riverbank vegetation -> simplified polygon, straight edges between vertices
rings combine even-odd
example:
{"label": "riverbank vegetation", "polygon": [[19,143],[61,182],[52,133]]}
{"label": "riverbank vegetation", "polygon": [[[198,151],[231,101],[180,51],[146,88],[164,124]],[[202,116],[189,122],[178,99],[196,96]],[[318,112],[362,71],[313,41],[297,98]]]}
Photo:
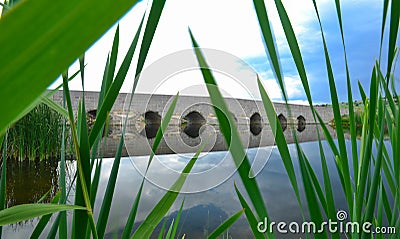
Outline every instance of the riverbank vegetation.
{"label": "riverbank vegetation", "polygon": [[[0,144],[7,145],[7,129],[27,111],[37,104],[41,94],[52,81],[62,72],[66,107],[52,105],[70,125],[74,152],[77,159],[77,170],[75,200],[73,205],[66,205],[67,196],[65,174],[65,142],[62,140],[60,168],[60,190],[50,204],[32,204],[16,206],[0,211],[0,226],[35,217],[42,216],[31,238],[38,238],[47,224],[51,228],[48,237],[53,238],[58,234],[59,238],[103,238],[106,231],[119,168],[124,137],[120,140],[102,204],[99,208],[99,216],[95,218],[93,210],[99,181],[102,159],[97,157],[97,152],[102,144],[102,131],[108,127],[108,115],[129,70],[134,55],[139,54],[134,75],[139,76],[143,68],[165,1],[154,0],[147,17],[137,26],[136,34],[119,68],[116,67],[120,31],[117,27],[112,48],[106,62],[96,119],[89,133],[86,120],[85,101],[80,102],[76,117],[73,112],[69,92],[67,67],[74,59],[79,58],[81,78],[84,82],[84,50],[133,5],[137,1],[106,1],[102,4],[92,1],[79,1],[75,0],[56,2],[50,8],[46,0],[27,0],[0,19],[0,46],[12,42],[18,47],[28,45],[36,46],[30,51],[19,52],[5,48],[5,57],[0,57],[0,99],[15,104],[0,104],[0,112],[5,112],[0,119]],[[396,234],[377,236],[380,238],[397,238],[400,231],[400,126],[399,106],[395,102],[396,91],[388,87],[396,60],[400,9],[399,0],[384,0],[381,37],[388,37],[388,46],[381,45],[381,51],[387,51],[387,59],[379,58],[371,71],[369,94],[359,85],[364,108],[361,139],[357,140],[351,80],[345,50],[342,57],[346,67],[346,79],[348,88],[350,145],[348,149],[346,141],[332,66],[316,2],[313,0],[320,29],[320,35],[324,48],[325,66],[327,71],[337,136],[337,140],[333,139],[322,120],[314,108],[300,48],[283,4],[280,0],[274,0],[288,44],[316,123],[320,123],[323,131],[317,131],[319,136],[323,134],[334,156],[337,172],[340,177],[341,192],[333,191],[331,181],[332,172],[328,171],[325,153],[322,147],[322,140],[318,140],[320,161],[319,166],[323,176],[320,182],[294,133],[296,151],[294,155],[290,153],[272,103],[260,79],[258,81],[259,89],[275,139],[276,144],[305,221],[310,220],[319,226],[327,219],[338,222],[334,193],[342,193],[346,201],[350,222],[371,223],[375,227],[386,225],[396,228]],[[242,207],[218,227],[208,238],[216,238],[244,214],[255,238],[277,238],[276,234],[268,230],[265,234],[257,230],[257,222],[269,217],[268,210],[255,177],[251,177],[251,165],[247,157],[228,107],[219,91],[211,71],[194,35],[189,31],[192,43],[223,134],[230,149],[231,155],[239,173],[243,190],[233,185]],[[132,205],[121,238],[149,238],[153,231],[173,205],[189,173],[199,155],[198,151],[184,169],[181,175],[154,207],[141,224],[133,231],[135,221],[145,180],[143,176],[136,198],[132,198]],[[288,102],[284,79],[269,21],[268,13],[263,1],[254,0],[254,5],[271,67],[274,72],[284,100]],[[153,152],[155,152],[172,115],[177,99],[177,94],[163,119],[153,143]],[[174,238],[179,217],[173,224],[164,226],[159,238]],[[340,1],[335,1],[337,17],[342,34],[338,38],[345,48],[345,35],[343,31]],[[340,239],[340,232],[315,232],[311,237]],[[6,171],[3,161],[0,189],[0,199],[4,199]],[[366,232],[346,233],[347,238],[372,238],[373,234]],[[68,231],[66,210],[73,210],[72,221],[72,236]],[[28,23],[35,27],[34,31],[26,33],[19,30]],[[296,175],[293,166],[294,159],[300,164],[300,175]],[[384,128],[387,124],[389,139],[384,144]],[[301,198],[299,188],[301,184],[305,190],[305,201]],[[152,153],[149,157],[146,173],[154,157]],[[76,22],[85,22],[84,27],[77,29]],[[63,122],[62,133],[64,139],[66,132],[66,123]],[[72,39],[81,39],[74,45],[70,45]],[[139,78],[136,76],[132,96]],[[44,69],[43,64],[52,62]],[[49,220],[52,213],[56,219]],[[0,201],[0,206],[4,207],[4,201]],[[65,45],[71,46],[66,52]],[[44,24],[43,19],[51,24]],[[144,36],[139,40],[141,32]]]}
{"label": "riverbank vegetation", "polygon": [[9,128],[8,132],[7,143],[7,155],[12,161],[16,160],[20,161],[27,160],[31,161],[49,159],[58,159],[61,153],[62,131],[62,124],[63,120],[62,115],[44,104],[39,104],[26,115]]}

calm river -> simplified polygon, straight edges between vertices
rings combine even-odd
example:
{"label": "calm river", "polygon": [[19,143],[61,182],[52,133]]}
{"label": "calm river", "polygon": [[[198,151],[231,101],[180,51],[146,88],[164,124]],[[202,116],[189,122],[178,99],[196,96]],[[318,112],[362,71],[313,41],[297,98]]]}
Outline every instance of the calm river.
{"label": "calm river", "polygon": [[[168,223],[172,220],[184,199],[184,209],[178,229],[181,238],[184,233],[187,238],[203,238],[212,231],[229,216],[241,209],[233,186],[235,180],[244,195],[245,194],[240,178],[234,169],[234,164],[228,152],[213,152],[201,156],[196,163],[183,189],[186,193],[179,195],[169,214]],[[300,210],[278,151],[275,147],[249,149],[248,154],[250,161],[255,163],[256,178],[263,195],[270,217],[277,222],[302,221]],[[59,170],[58,163],[41,162],[9,167],[7,206],[36,201],[49,190],[51,195],[57,190]],[[139,157],[123,158],[120,167],[108,227],[108,237],[122,232],[142,177],[141,172],[146,165],[148,157]],[[176,171],[182,170],[190,158],[190,153],[180,155],[167,155],[157,156],[151,166],[148,176],[149,180],[145,184],[136,221],[141,222],[165,193],[165,188],[170,186],[178,175]],[[337,210],[346,210],[343,194],[334,163],[334,159],[327,143],[323,142],[334,191]],[[3,232],[4,238],[25,238],[30,234],[39,219],[24,222],[4,227]],[[113,162],[112,158],[103,159],[100,183],[95,205],[95,212],[99,211]],[[318,146],[317,142],[305,142],[300,144],[315,170],[322,183]],[[229,230],[229,234],[234,238],[253,238],[246,220],[243,216]],[[76,170],[76,163],[68,160],[67,182],[71,182]],[[298,177],[300,173],[294,145],[288,145],[294,161],[295,170]],[[291,235],[277,234],[278,238],[298,238],[302,235]],[[68,203],[73,203],[74,185],[71,191]],[[303,199],[304,201],[303,185],[299,184]]]}

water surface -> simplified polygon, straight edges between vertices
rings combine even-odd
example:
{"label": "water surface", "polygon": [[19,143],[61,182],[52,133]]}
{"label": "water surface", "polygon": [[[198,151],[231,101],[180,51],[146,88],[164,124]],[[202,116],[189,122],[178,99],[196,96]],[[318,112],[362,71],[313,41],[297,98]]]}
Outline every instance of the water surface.
{"label": "water surface", "polygon": [[[169,214],[168,223],[176,216],[177,211],[184,199],[184,208],[178,230],[181,236],[185,234],[187,238],[204,238],[228,217],[242,208],[238,200],[233,186],[236,181],[241,192],[248,198],[228,152],[212,152],[201,156],[196,163],[183,189],[184,193],[179,195]],[[296,199],[278,151],[275,147],[248,149],[248,155],[251,162],[255,162],[256,177],[270,216],[272,220],[288,222],[295,221],[302,222],[301,213]],[[147,156],[122,158],[107,231],[107,237],[122,232],[141,180],[143,168],[147,165]],[[58,164],[45,163],[27,167],[23,166],[17,170],[21,174],[9,173],[8,190],[8,206],[25,202],[34,202],[49,190],[54,194],[58,183],[58,177],[59,171]],[[142,221],[165,193],[167,188],[174,182],[179,173],[190,159],[191,154],[167,155],[157,156],[151,166],[148,177],[144,187],[136,222]],[[341,209],[346,210],[345,201],[334,163],[334,159],[327,143],[323,142],[334,191],[337,210]],[[38,220],[34,219],[29,221],[4,227],[3,232],[4,238],[24,238],[30,234]],[[113,158],[106,158],[103,162],[99,187],[95,205],[95,218],[100,208],[113,162]],[[300,144],[315,170],[321,183],[322,175],[320,168],[320,160],[317,142],[308,142]],[[253,238],[246,220],[243,216],[229,230],[229,234],[234,238]],[[294,144],[289,146],[290,152],[293,158],[296,174],[300,175]],[[68,181],[71,181],[75,173],[76,165],[74,161],[68,161]],[[74,185],[68,203],[74,203]],[[300,183],[301,198],[305,201],[303,187]],[[294,235],[281,235],[277,238],[293,238]],[[20,186],[30,181],[33,182],[26,187]],[[33,167],[46,170],[32,170]],[[69,212],[69,221],[73,214]],[[299,238],[301,234],[294,237]],[[23,198],[19,196],[25,194]]]}

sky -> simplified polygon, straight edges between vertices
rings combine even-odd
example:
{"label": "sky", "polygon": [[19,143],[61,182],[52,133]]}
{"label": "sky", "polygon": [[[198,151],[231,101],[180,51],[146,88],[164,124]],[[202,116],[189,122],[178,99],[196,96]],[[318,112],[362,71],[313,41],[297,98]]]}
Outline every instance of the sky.
{"label": "sky", "polygon": [[[225,95],[238,98],[259,98],[256,79],[258,73],[271,98],[276,101],[282,101],[281,94],[268,61],[252,1],[222,0],[167,0],[146,61],[143,73],[136,92],[147,93],[174,94],[178,91],[188,94],[206,95],[202,78],[193,55],[192,45],[188,31],[189,26],[201,48],[209,48],[205,52],[207,60],[215,71],[214,76]],[[347,0],[341,2],[346,45],[354,99],[360,99],[357,84],[359,80],[364,88],[368,88],[373,66],[379,55],[380,34],[383,0]],[[321,36],[315,12],[311,0],[282,0],[287,11],[299,43],[311,89],[312,98],[315,103],[330,103],[330,95]],[[346,101],[347,93],[344,58],[334,0],[319,0],[317,2],[332,64],[340,101]],[[282,28],[273,1],[266,1],[267,11],[273,28],[288,96],[293,103],[305,103],[306,98]],[[116,24],[86,52],[85,90],[99,91],[107,55],[111,49]],[[117,66],[121,63],[145,11],[151,4],[146,1],[140,1],[120,20],[120,45]],[[126,81],[121,91],[127,92],[131,90],[138,50],[137,50]],[[69,84],[71,89],[81,89],[80,79],[78,77]],[[79,69],[76,62],[70,68],[70,73]],[[399,81],[399,69],[394,74]],[[384,47],[383,60],[386,58]],[[59,84],[59,79],[52,87]]]}

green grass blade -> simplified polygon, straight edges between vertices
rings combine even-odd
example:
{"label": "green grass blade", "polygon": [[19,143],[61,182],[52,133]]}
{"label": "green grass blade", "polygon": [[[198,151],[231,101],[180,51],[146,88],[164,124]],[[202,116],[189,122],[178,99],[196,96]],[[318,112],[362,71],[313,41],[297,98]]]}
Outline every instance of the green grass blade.
{"label": "green grass blade", "polygon": [[166,132],[168,125],[170,121],[175,110],[179,95],[179,92],[178,92],[173,99],[170,106],[167,111],[162,121],[159,129],[156,134],[156,136],[154,140],[152,148],[152,152],[150,154],[149,161],[147,165],[146,171],[146,173],[155,155],[155,153],[158,147],[161,142],[164,132]]}
{"label": "green grass blade", "polygon": [[385,186],[382,181],[381,185],[381,189],[382,199],[385,211],[386,217],[388,222],[391,222],[393,217],[391,216],[396,212],[392,212],[392,209],[390,205],[388,197],[386,191]]}
{"label": "green grass blade", "polygon": [[[97,108],[99,109],[103,103],[106,92],[110,89],[108,88],[106,88],[107,82],[108,69],[110,64],[110,57],[108,54],[106,62],[104,69],[102,82],[100,91],[99,95],[98,104]],[[114,36],[114,40],[115,42],[115,37],[117,36]]]}
{"label": "green grass blade", "polygon": [[275,0],[276,8],[277,8],[281,23],[292,55],[304,89],[306,94],[307,99],[309,103],[310,107],[314,108],[313,107],[312,99],[304,64],[300,50],[299,45],[289,18],[283,4],[281,0]]}
{"label": "green grass blade", "polygon": [[[392,141],[393,154],[393,158],[395,159],[399,159],[400,155],[400,114],[397,114],[397,118],[395,120],[395,126],[394,130],[395,140]],[[399,166],[400,168],[400,164],[399,160],[394,160],[394,174],[397,184],[399,184],[400,182],[400,171]]]}
{"label": "green grass blade", "polygon": [[131,238],[139,238],[137,239],[146,238],[150,238],[153,231],[162,219],[167,213],[175,201],[179,193],[185,182],[187,177],[194,165],[200,153],[204,148],[206,144],[203,144],[196,153],[183,170],[178,178],[168,191],[152,210],[146,218],[137,229]]}
{"label": "green grass blade", "polygon": [[[310,90],[304,64],[298,43],[292,26],[289,18],[283,4],[280,0],[275,0],[275,2],[284,32],[298,72],[305,92],[307,97],[308,102],[313,114],[314,122],[317,123],[317,119],[315,114],[315,110],[313,104]],[[325,190],[327,195],[331,199],[333,199],[331,186],[330,179],[328,171],[324,154],[320,140],[320,134],[318,126],[316,126],[319,143],[321,162],[323,170]],[[329,218],[334,219],[336,218],[336,214],[334,210],[334,204],[333,200],[327,200],[329,203],[325,209],[327,213]],[[323,206],[325,200],[322,196],[321,192],[318,193],[319,197]],[[339,238],[338,233],[334,233],[333,236],[335,238]],[[354,137],[354,143],[356,142]],[[282,144],[285,145],[285,143]]]}
{"label": "green grass blade", "polygon": [[83,103],[85,100],[85,96],[84,98],[85,91],[85,87],[83,86],[85,86],[84,82],[85,76],[84,78],[85,74],[84,72],[85,64],[85,53],[83,53],[79,58],[79,62],[81,78],[82,94],[83,98],[82,96]]}
{"label": "green grass blade", "polygon": [[256,12],[258,20],[259,25],[261,29],[262,35],[266,49],[266,53],[269,58],[270,63],[281,90],[283,97],[286,103],[288,101],[281,69],[280,65],[278,53],[276,49],[275,42],[271,26],[270,27],[270,22],[265,5],[264,1],[260,0],[253,0],[253,2]]}
{"label": "green grass blade", "polygon": [[346,200],[348,205],[350,214],[352,214],[353,210],[353,205],[351,180],[350,176],[350,172],[348,162],[347,151],[344,136],[338,98],[337,93],[334,76],[325,38],[317,6],[315,0],[313,0],[314,8],[316,12],[318,18],[319,26],[323,43],[325,60],[326,68],[328,73],[328,77],[331,97],[333,111],[338,141],[340,154],[338,159],[341,161],[345,193]]}
{"label": "green grass blade", "polygon": [[[52,214],[48,214],[43,216],[42,217],[39,221],[31,235],[30,239],[39,238],[40,234],[41,234],[48,223],[50,219]],[[58,191],[56,195],[53,198],[51,202],[52,204],[56,204],[59,202],[61,194],[61,191]]]}
{"label": "green grass blade", "polygon": [[[0,145],[2,149],[2,167],[0,183],[0,210],[1,210],[5,209],[6,205],[6,187],[7,167],[7,141],[8,131],[6,131],[4,136],[0,137],[1,139]],[[2,235],[2,228],[0,225],[0,239],[1,239]]]}
{"label": "green grass blade", "polygon": [[[398,207],[396,208],[400,208],[400,188],[398,187],[397,186],[397,190],[395,195],[394,204],[395,205]],[[394,225],[399,219],[398,213],[400,212],[397,211],[393,211],[392,221],[389,223],[392,225]]]}
{"label": "green grass blade", "polygon": [[[62,223],[62,222],[59,221],[62,219],[63,213],[66,211],[61,211],[58,216],[57,216],[53,225],[50,230],[49,234],[47,235],[47,239],[52,239],[56,238],[57,230],[58,232],[58,225]],[[74,184],[77,176],[77,172],[75,172],[70,183],[70,185],[68,188],[68,190],[65,195],[65,198],[68,198],[70,194],[73,189],[72,185]],[[62,237],[68,238],[68,236],[66,232],[64,234],[60,234],[63,233],[60,231],[59,239],[60,238],[64,238]],[[62,194],[60,200],[62,200],[63,195]],[[65,221],[66,219],[66,213],[65,215]],[[73,226],[72,229],[74,229]],[[61,203],[63,203],[62,201]],[[67,225],[66,223],[65,225]],[[67,230],[66,228],[65,230]]]}
{"label": "green grass blade", "polygon": [[184,200],[183,198],[182,203],[179,210],[175,220],[174,226],[171,234],[171,238],[175,238],[175,237],[177,230],[180,220],[181,214],[182,212],[185,199]]}
{"label": "green grass blade", "polygon": [[[390,235],[390,237],[391,239],[398,238],[399,238],[400,234],[399,230],[395,230],[397,231],[395,233]],[[400,228],[400,217],[398,217],[396,221],[395,226],[396,229]]]}
{"label": "green grass blade", "polygon": [[368,134],[366,135],[367,139],[361,164],[361,171],[359,182],[358,182],[356,195],[357,195],[356,201],[357,205],[356,212],[357,219],[360,220],[361,218],[361,213],[363,205],[363,199],[365,191],[365,187],[367,176],[370,166],[370,161],[372,153],[372,148],[373,134],[375,123],[376,110],[377,98],[377,79],[376,68],[374,67],[372,74],[371,80],[370,93],[370,100],[368,106]]}
{"label": "green grass blade", "polygon": [[116,99],[124,81],[130,66],[136,47],[138,41],[144,18],[142,20],[137,30],[134,38],[132,41],[128,51],[126,54],[124,59],[119,69],[115,78],[105,96],[103,103],[97,112],[96,117],[96,121],[93,126],[90,132],[89,141],[91,147],[93,145],[98,135],[101,131],[103,127],[105,121]]}
{"label": "green grass blade", "polygon": [[384,144],[383,146],[384,159],[383,162],[383,168],[386,179],[391,193],[394,195],[396,189],[394,176],[393,169],[393,165],[389,156],[386,148]]}
{"label": "green grass blade", "polygon": [[158,239],[163,239],[163,234],[164,236],[166,226],[167,218],[165,218],[163,223],[162,227],[158,236]]}
{"label": "green grass blade", "polygon": [[[58,91],[63,87],[63,83],[62,83],[55,88],[50,90],[48,89],[44,95],[41,97],[46,97],[48,98],[55,94],[54,93]],[[66,81],[69,82],[75,78],[80,72],[80,70],[79,70],[75,72],[72,76],[68,78],[68,73],[66,72],[62,73],[62,77],[64,78],[65,77],[67,78]]]}
{"label": "green grass blade", "polygon": [[[112,199],[114,192],[116,180],[118,173],[124,142],[124,138],[123,136],[125,132],[127,123],[127,117],[126,117],[121,138],[118,147],[116,155],[110,175],[106,190],[99,217],[97,224],[99,236],[103,237],[105,232],[110,210]],[[154,151],[156,150],[160,142],[162,137],[162,133],[168,125],[176,106],[178,95],[176,95],[163,120],[160,127],[156,137],[155,143],[153,145]],[[122,237],[129,236],[131,230],[130,225],[131,221],[133,227],[133,222],[128,219],[128,221],[124,230]],[[141,194],[141,190],[143,186],[143,180],[138,194],[139,195]],[[133,97],[131,97],[128,109],[129,109]],[[139,200],[135,200],[134,209],[137,202],[138,205]],[[150,165],[151,161],[150,159],[148,165]]]}
{"label": "green grass blade", "polygon": [[400,0],[392,0],[391,3],[390,26],[389,33],[388,58],[387,63],[387,73],[386,78],[388,83],[389,81],[390,73],[392,69],[394,58],[395,60],[395,51],[397,40],[399,27],[400,13]]}
{"label": "green grass blade", "polygon": [[[380,226],[382,226],[383,214],[383,197],[382,190],[379,191],[379,196],[377,204],[377,217],[375,225]],[[376,236],[376,239],[383,239],[383,234],[380,234]],[[380,183],[379,187],[382,188],[383,188],[383,183],[381,180]]]}
{"label": "green grass blade", "polygon": [[119,41],[119,24],[114,35],[113,43],[111,51],[111,57],[110,59],[110,55],[108,55],[105,66],[103,76],[100,93],[99,94],[98,104],[97,109],[100,109],[104,101],[104,98],[106,94],[110,88],[114,77],[116,64],[118,51]]}
{"label": "green grass blade", "polygon": [[309,162],[309,161],[305,155],[304,156],[304,162],[308,172],[309,172],[309,176],[310,178],[315,191],[318,198],[322,207],[326,213],[327,215],[328,213],[327,201],[323,192],[320,184],[316,175]]}
{"label": "green grass blade", "polygon": [[[105,0],[100,2],[92,0],[84,1],[75,0],[54,2],[50,5],[47,0],[29,0],[22,2],[16,7],[7,12],[1,19],[0,24],[2,31],[0,38],[0,45],[4,46],[13,41],[13,46],[2,49],[0,60],[0,99],[4,102],[18,102],[2,104],[0,108],[0,112],[8,112],[0,118],[0,134],[3,134],[7,126],[16,121],[22,112],[43,93],[46,89],[66,67],[70,64],[137,2],[136,0],[123,1],[119,0],[115,1]],[[42,69],[45,64],[47,69]]]}
{"label": "green grass blade", "polygon": [[134,87],[132,88],[136,88],[138,77],[142,70],[153,38],[160,18],[162,13],[163,8],[165,4],[166,0],[153,0],[151,8],[149,14],[143,37],[141,44],[137,66],[135,76],[135,80]]}
{"label": "green grass blade", "polygon": [[[87,126],[85,105],[80,103],[78,118],[78,125],[80,122],[80,127],[78,128],[79,142],[79,152],[80,156],[77,162],[77,166],[80,171],[77,178],[76,193],[75,201],[76,205],[81,205],[86,207],[91,208],[91,203],[88,193],[91,187],[90,152],[88,140],[88,131]],[[75,211],[74,219],[75,229],[75,238],[78,238],[82,235],[86,234],[87,223],[90,216],[89,216],[87,212]],[[86,205],[88,202],[90,205]]]}
{"label": "green grass blade", "polygon": [[364,105],[365,107],[367,98],[364,88],[363,90],[363,86],[362,86],[360,81],[358,81],[358,85],[360,94]]}
{"label": "green grass blade", "polygon": [[[341,33],[342,43],[344,55],[346,74],[347,91],[349,112],[350,135],[352,153],[353,171],[353,175],[358,175],[358,167],[357,142],[355,121],[354,110],[351,83],[348,62],[347,57],[346,46],[344,36],[341,9],[340,2],[339,0],[335,0],[335,5]],[[353,179],[355,180],[355,184],[357,184],[357,176]]]}
{"label": "green grass blade", "polygon": [[[336,210],[335,201],[334,199],[332,185],[330,177],[330,172],[328,168],[324,151],[322,145],[320,136],[318,134],[318,141],[320,152],[322,172],[323,172],[323,182],[325,190],[326,204],[327,208],[326,209],[326,214],[329,219],[333,221],[337,221]],[[332,232],[332,238],[336,239],[340,238],[340,236],[338,232],[334,232],[333,234]],[[343,181],[342,176],[340,179]],[[309,160],[305,162],[309,163]]]}
{"label": "green grass blade", "polygon": [[[366,209],[365,212],[364,221],[372,223],[373,219],[373,215],[375,210],[377,193],[378,193],[378,187],[381,182],[381,174],[382,152],[382,148],[384,136],[384,124],[383,109],[384,107],[382,101],[381,99],[380,109],[378,114],[382,116],[380,122],[380,132],[379,141],[377,142],[382,142],[378,145],[376,161],[374,167],[374,173],[372,179],[371,188],[369,192]],[[363,232],[362,235],[362,239],[365,239],[371,236]]]}
{"label": "green grass blade", "polygon": [[396,107],[396,103],[394,102],[392,93],[390,91],[383,75],[380,69],[380,65],[381,64],[377,63],[378,75],[380,85],[383,87],[385,94],[385,96],[389,103],[389,106],[392,112],[394,118],[396,118],[398,114],[398,111]]}
{"label": "green grass blade", "polygon": [[[100,179],[100,174],[102,166],[102,159],[98,159],[95,170],[92,182],[90,193],[91,203],[93,209],[94,207],[94,205],[97,193],[99,183]],[[94,160],[93,158],[92,160]]]}
{"label": "green grass blade", "polygon": [[332,136],[329,131],[321,116],[316,112],[317,117],[324,134],[325,139],[328,143],[334,155],[339,155],[339,151],[334,141]]}
{"label": "green grass blade", "polygon": [[[75,153],[77,158],[77,169],[79,177],[79,180],[77,180],[76,193],[76,198],[80,198],[77,196],[79,195],[83,196],[84,202],[85,207],[86,206],[87,210],[86,214],[81,217],[80,219],[87,219],[87,215],[89,215],[89,221],[92,229],[93,237],[97,239],[97,231],[93,229],[95,228],[93,216],[91,206],[89,194],[87,189],[87,185],[85,181],[85,175],[84,170],[87,170],[82,167],[81,156],[89,158],[88,154],[89,155],[87,139],[87,127],[86,130],[86,136],[79,136],[80,138],[78,139],[78,134],[81,130],[78,131],[76,126],[72,108],[72,106],[68,83],[64,77],[63,79],[63,88],[65,95],[65,99],[66,99],[70,125],[72,134],[73,144],[75,149]],[[73,223],[72,231],[73,233],[73,239],[76,232],[77,234],[76,226],[83,226]],[[81,137],[83,140],[82,145],[84,149],[81,152],[79,140]],[[86,226],[80,228],[83,233],[86,229]],[[79,107],[78,113],[82,113],[82,107]],[[84,121],[81,125],[82,126],[86,125],[86,117]],[[82,117],[78,117],[78,122],[82,121]],[[89,181],[90,179],[90,170],[89,172]],[[85,235],[84,233],[79,235]],[[73,220],[75,223],[75,218]],[[74,216],[76,215],[74,212]]]}
{"label": "green grass blade", "polygon": [[272,102],[269,97],[259,78],[258,79],[258,86],[262,100],[270,125],[272,131],[275,137],[276,144],[278,148],[279,152],[284,164],[285,168],[290,180],[292,186],[295,192],[297,200],[301,206],[300,194],[299,193],[298,185],[295,173],[293,164],[282,128],[280,125],[277,115]]}
{"label": "green grass blade", "polygon": [[[158,130],[152,147],[152,151],[149,157],[149,160],[146,169],[145,173],[146,175],[149,168],[156,151],[160,143],[163,136],[163,134],[167,128],[169,123],[171,119],[176,106],[179,94],[177,94],[174,98],[172,102],[167,111],[167,112],[162,120],[161,125]],[[130,211],[130,213],[127,222],[123,231],[122,238],[126,239],[130,237],[136,216],[137,211],[140,200],[143,187],[145,181],[145,177],[143,177],[142,181],[137,194],[134,202]],[[129,105],[128,110],[130,107]],[[132,96],[131,99],[132,101]]]}
{"label": "green grass blade", "polygon": [[[96,165],[90,191],[91,203],[92,208],[94,208],[96,198],[100,179],[100,175],[102,164],[103,150],[99,151],[99,146],[103,137],[103,132],[108,132],[109,123],[110,119],[110,115],[108,113],[106,119],[91,148],[91,169],[93,170],[94,165],[96,161],[96,157],[98,159]],[[117,57],[119,41],[119,26],[118,26],[115,33],[112,47],[111,58],[108,55],[103,76],[97,107],[98,110],[103,103],[106,92],[108,91],[111,85],[114,76],[115,68]],[[103,148],[106,147],[104,139]]]}
{"label": "green grass blade", "polygon": [[54,110],[58,113],[62,115],[64,118],[68,119],[69,115],[67,111],[68,110],[66,110],[58,104],[56,103],[52,100],[45,97],[42,97],[41,100],[41,102],[45,104]]}
{"label": "green grass blade", "polygon": [[234,187],[237,195],[241,204],[241,205],[244,210],[247,220],[255,238],[258,239],[265,239],[265,237],[262,233],[258,231],[257,224],[258,226],[258,221],[255,216],[250,207],[238,189],[236,185],[236,183],[234,183]]}
{"label": "green grass blade", "polygon": [[0,147],[3,148],[3,143],[5,135],[1,135],[0,140]]}
{"label": "green grass blade", "polygon": [[39,200],[38,199],[36,203],[42,203],[50,193],[52,189],[50,189],[42,196],[41,197]]}
{"label": "green grass blade", "polygon": [[138,208],[138,207],[142,192],[144,183],[145,182],[144,178],[143,178],[137,194],[135,198],[134,202],[130,211],[130,213],[124,228],[123,233],[121,238],[123,239],[127,239],[130,238],[135,220]]}
{"label": "green grass blade", "polygon": [[[300,154],[298,154],[299,158],[300,172],[301,170],[303,186],[305,191],[306,198],[311,219],[311,221],[315,223],[317,225],[322,225],[323,219],[319,206],[316,205],[320,205],[318,203],[317,196],[314,191],[312,187],[309,187],[309,185],[312,185],[312,181],[309,169],[307,168],[305,156],[298,144],[296,142],[297,151],[301,153]],[[321,231],[317,231],[314,235],[314,237],[318,239],[321,238],[328,238],[325,230]]]}
{"label": "green grass blade", "polygon": [[[347,59],[346,60],[346,64],[347,84],[348,96],[349,116],[350,131],[351,149],[352,155],[353,171],[353,175],[358,175],[358,166],[359,162],[357,153],[358,149],[357,145],[356,124],[355,126],[356,122],[354,112],[354,107],[352,95],[352,90],[351,85],[350,76],[348,68]],[[356,185],[357,183],[357,177],[354,177],[355,183]]]}
{"label": "green grass blade", "polygon": [[172,221],[165,237],[165,239],[170,239],[171,237],[172,230],[174,225],[174,219],[172,219]]}
{"label": "green grass blade", "polygon": [[111,85],[114,78],[115,71],[117,59],[119,42],[119,24],[118,26],[115,33],[113,43],[111,52],[110,59],[107,69],[106,81],[103,84],[105,83],[105,89],[109,89]]}
{"label": "green grass blade", "polygon": [[[315,110],[312,101],[311,94],[306,73],[303,60],[297,40],[291,23],[284,6],[280,0],[275,0],[275,4],[278,11],[279,17],[281,21],[290,50],[298,72],[312,112],[315,124],[317,121]],[[328,210],[325,199],[320,186],[312,170],[310,168],[310,173],[311,173],[315,188],[317,190],[321,203],[328,214],[329,218],[336,219],[336,214],[334,210],[333,200],[329,203],[329,212]],[[324,181],[326,193],[331,196],[330,199],[332,199],[332,191],[329,174],[327,168],[324,155],[320,141],[319,142],[320,152],[322,165],[324,174]],[[317,133],[319,139],[320,137],[319,128],[317,126]],[[339,236],[336,232],[333,238],[338,238]],[[282,143],[284,148],[285,143]]]}
{"label": "green grass blade", "polygon": [[124,138],[122,135],[121,137],[115,157],[107,185],[106,190],[100,211],[99,216],[97,223],[97,231],[100,238],[103,238],[106,228],[107,222],[109,217],[109,213],[111,208],[111,204],[114,193],[116,182],[117,177],[119,169],[120,162],[122,154],[122,150],[124,143]]}
{"label": "green grass blade", "polygon": [[[49,239],[55,239],[57,234],[57,231],[60,229],[59,226],[61,222],[61,218],[62,214],[61,213],[63,212],[60,212],[57,216],[46,238]],[[66,238],[67,234],[60,231],[59,232],[59,238]]]}
{"label": "green grass blade", "polygon": [[[132,95],[134,93],[136,88],[139,77],[138,76],[144,65],[147,55],[149,49],[163,9],[166,0],[155,0],[152,4],[146,26],[140,49],[139,56],[136,69],[135,78],[132,91]],[[123,83],[123,79],[125,78],[135,51],[138,40],[141,30],[144,18],[143,16],[142,20],[127,54],[116,76],[114,81],[111,86],[109,91],[107,93],[106,98],[104,101],[105,105],[102,105],[98,113],[98,117],[101,122],[107,113],[111,108]],[[90,137],[90,145],[92,145],[101,127],[95,123],[92,129]]]}
{"label": "green grass blade", "polygon": [[[310,90],[304,64],[298,43],[292,26],[289,18],[283,4],[280,0],[275,0],[275,2],[284,32],[296,66],[298,72],[311,109],[313,114],[314,122],[317,123],[317,119],[315,114],[315,110],[313,104]],[[326,163],[326,161],[320,140],[320,135],[319,128],[316,126],[319,145],[322,168],[323,168],[325,190],[328,197],[329,196],[330,200],[326,200],[330,203],[327,206],[321,190],[318,194],[321,202],[321,203],[326,206],[325,210],[329,218],[334,220],[336,217],[331,185],[329,174]],[[335,238],[339,238],[338,233],[334,233],[333,236]],[[319,184],[313,183],[318,189]],[[353,139],[354,143],[356,143],[355,138]],[[316,179],[312,181],[317,182]]]}
{"label": "green grass blade", "polygon": [[[61,187],[61,191],[60,202],[62,203],[66,203],[67,198],[66,189],[67,185],[66,184],[66,163],[65,159],[66,149],[66,120],[68,117],[63,119],[62,138],[61,152],[60,165],[60,182],[59,187]],[[67,226],[67,217],[66,212],[60,212],[58,216],[59,220],[59,238],[61,239],[65,239],[68,237]],[[63,109],[65,109],[66,105],[65,92],[63,92]],[[66,73],[62,75],[63,78],[67,78],[67,73]],[[57,221],[56,219],[55,224],[55,226]],[[54,232],[54,236],[55,238],[55,234]]]}
{"label": "green grass blade", "polygon": [[[83,123],[82,122],[83,119],[81,107],[82,107],[82,101],[80,98],[78,101],[77,120],[76,118],[77,123],[76,121],[77,134],[79,146],[80,146],[81,134],[82,130],[81,128]],[[80,154],[80,151],[79,152]]]}
{"label": "green grass blade", "polygon": [[[211,99],[211,101],[219,123],[220,129],[229,148],[233,160],[235,164],[241,179],[257,213],[260,218],[268,217],[267,211],[260,190],[254,177],[250,178],[249,177],[251,170],[251,166],[248,159],[235,124],[234,125],[234,120],[218,88],[213,76],[197,43],[189,28],[189,33],[191,38],[193,47],[209,94]],[[273,234],[269,234],[270,238],[275,238]]]}
{"label": "green grass blade", "polygon": [[389,0],[384,0],[383,3],[383,7],[382,22],[381,29],[380,44],[380,48],[379,61],[381,61],[382,50],[383,44],[384,34],[386,22],[387,12],[388,10]]}
{"label": "green grass blade", "polygon": [[74,205],[52,204],[22,204],[5,209],[0,212],[0,224],[1,226],[15,223],[27,220],[33,218],[57,212],[69,210],[86,210],[86,208],[84,207]]}
{"label": "green grass blade", "polygon": [[230,227],[239,219],[242,214],[244,210],[243,208],[242,210],[241,210],[234,214],[226,220],[211,233],[207,238],[210,239],[214,239],[216,238],[224,232]]}

